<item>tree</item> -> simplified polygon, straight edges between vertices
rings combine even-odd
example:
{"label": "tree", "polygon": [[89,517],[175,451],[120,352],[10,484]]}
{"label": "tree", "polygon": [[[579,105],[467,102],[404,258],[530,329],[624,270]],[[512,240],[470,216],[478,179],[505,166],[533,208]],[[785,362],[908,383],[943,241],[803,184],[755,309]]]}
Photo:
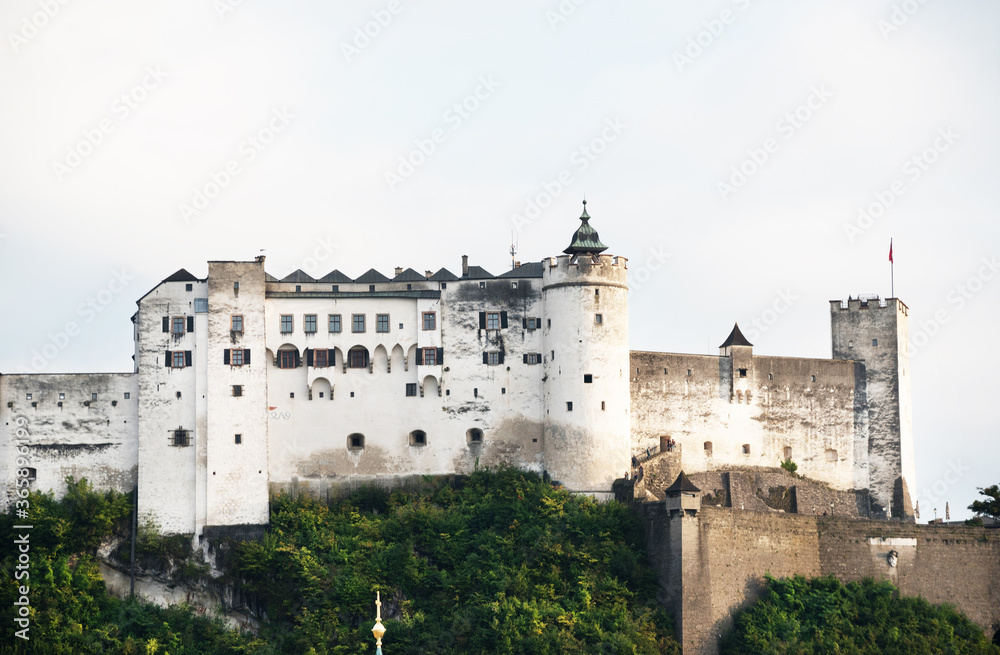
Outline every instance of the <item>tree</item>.
{"label": "tree", "polygon": [[989,487],[983,488],[979,488],[980,493],[988,498],[988,500],[982,501],[973,501],[968,508],[978,514],[984,515],[1000,520],[1000,485],[995,484]]}

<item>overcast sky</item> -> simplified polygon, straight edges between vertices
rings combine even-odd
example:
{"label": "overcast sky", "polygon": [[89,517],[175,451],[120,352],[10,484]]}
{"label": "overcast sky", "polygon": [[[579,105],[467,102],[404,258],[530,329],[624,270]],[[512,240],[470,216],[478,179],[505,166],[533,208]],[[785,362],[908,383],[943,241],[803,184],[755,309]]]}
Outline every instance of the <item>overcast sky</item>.
{"label": "overcast sky", "polygon": [[593,224],[610,250],[631,260],[630,336],[633,349],[715,354],[737,319],[759,354],[830,357],[829,300],[860,294],[890,295],[889,241],[894,239],[895,292],[910,308],[917,488],[924,520],[950,501],[953,518],[965,516],[978,487],[998,483],[997,395],[1000,249],[998,158],[1000,147],[1000,7],[993,0],[772,2],[748,0],[605,3],[583,0],[493,3],[384,1],[339,3],[244,0],[145,2],[10,0],[0,5],[0,229],[0,372],[129,371],[133,350],[130,317],[140,296],[180,267],[204,278],[208,260],[267,258],[266,270],[279,278],[299,268],[319,277],[336,267],[354,278],[372,267],[390,275],[394,266],[460,271],[460,255],[496,274],[509,269],[512,231],[521,262],[561,253],[576,226],[585,194]]}

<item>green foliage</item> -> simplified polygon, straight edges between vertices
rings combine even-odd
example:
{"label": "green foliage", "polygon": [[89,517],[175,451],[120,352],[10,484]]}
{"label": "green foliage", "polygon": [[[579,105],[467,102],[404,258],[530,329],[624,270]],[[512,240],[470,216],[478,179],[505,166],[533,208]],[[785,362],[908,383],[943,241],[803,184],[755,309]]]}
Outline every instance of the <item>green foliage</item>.
{"label": "green foliage", "polygon": [[375,589],[382,591],[385,652],[402,653],[679,653],[669,618],[654,604],[655,581],[644,561],[642,530],[624,507],[616,503],[600,504],[552,487],[534,475],[511,469],[476,472],[461,485],[442,485],[416,494],[364,491],[331,506],[307,499],[273,498],[270,530],[263,541],[240,546],[232,575],[242,577],[244,589],[264,601],[270,620],[260,633],[281,652],[326,654],[370,652]]}
{"label": "green foliage", "polygon": [[[305,653],[324,655],[372,652],[373,590],[382,591],[386,653],[681,653],[672,635],[672,620],[654,604],[656,582],[644,563],[642,529],[622,505],[597,503],[549,486],[533,474],[507,469],[495,472],[479,471],[455,486],[427,480],[418,494],[366,488],[331,506],[307,499],[273,498],[270,528],[262,541],[228,545],[229,578],[265,605],[268,619],[257,636],[224,630],[223,623],[197,616],[187,607],[162,608],[107,596],[92,552],[113,534],[127,535],[130,497],[119,494],[96,494],[81,480],[62,501],[32,494],[31,573],[31,649],[22,652],[207,655]],[[137,535],[137,558],[149,567],[203,566],[191,556],[189,537],[158,537],[155,525],[146,524]],[[17,589],[11,554],[3,559],[2,619],[12,626]],[[11,515],[0,516],[0,537],[13,540]]]}
{"label": "green foliage", "polygon": [[958,655],[1000,655],[1000,648],[989,643],[980,628],[949,606],[933,606],[922,598],[902,597],[891,583],[869,579],[844,585],[832,577],[807,580],[801,576],[778,580],[767,575],[768,587],[760,600],[735,618],[733,630],[723,638],[720,651],[723,655],[815,655],[826,654],[859,655],[870,653],[886,655],[929,655],[943,653]]}
{"label": "green foliage", "polygon": [[[143,603],[119,600],[107,594],[93,554],[100,545],[113,536],[126,536],[131,512],[131,496],[114,492],[95,493],[84,479],[77,482],[70,477],[66,497],[56,502],[52,496],[33,493],[28,497],[31,531],[14,530],[13,525],[24,523],[9,514],[0,515],[0,539],[9,545],[27,533],[29,569],[17,569],[17,549],[4,548],[0,578],[0,621],[8,627],[6,647],[15,653],[44,653],[53,655],[104,654],[234,655],[238,653],[274,654],[262,640],[224,629],[223,623],[195,615],[186,607],[164,609]],[[26,643],[13,636],[10,628],[18,614],[15,603],[21,596],[21,587],[28,587],[30,630]]]}
{"label": "green foliage", "polygon": [[789,458],[781,462],[780,466],[784,469],[790,473],[795,474],[798,468],[796,464]]}
{"label": "green foliage", "polygon": [[980,493],[988,499],[981,501],[975,501],[967,508],[974,512],[991,517],[995,519],[1000,519],[1000,485],[994,485],[984,488],[979,488]]}

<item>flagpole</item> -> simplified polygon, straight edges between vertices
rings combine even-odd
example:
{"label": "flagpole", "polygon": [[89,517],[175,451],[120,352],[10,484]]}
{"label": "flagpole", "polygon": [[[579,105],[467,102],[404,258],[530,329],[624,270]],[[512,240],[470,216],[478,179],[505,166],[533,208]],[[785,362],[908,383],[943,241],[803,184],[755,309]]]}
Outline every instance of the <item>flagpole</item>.
{"label": "flagpole", "polygon": [[889,256],[891,271],[891,297],[895,299],[894,288],[894,261],[892,251],[892,239],[890,239],[890,247]]}

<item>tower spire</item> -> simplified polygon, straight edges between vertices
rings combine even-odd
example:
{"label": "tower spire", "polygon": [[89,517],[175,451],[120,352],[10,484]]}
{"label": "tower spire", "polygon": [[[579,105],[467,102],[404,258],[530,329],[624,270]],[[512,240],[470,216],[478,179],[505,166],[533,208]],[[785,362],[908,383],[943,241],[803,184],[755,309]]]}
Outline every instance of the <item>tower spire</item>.
{"label": "tower spire", "polygon": [[574,234],[571,244],[563,252],[570,255],[585,254],[596,254],[607,250],[608,246],[604,245],[600,240],[597,232],[589,223],[590,216],[587,211],[586,206],[587,202],[584,198],[583,203],[583,211],[580,217],[581,225]]}

